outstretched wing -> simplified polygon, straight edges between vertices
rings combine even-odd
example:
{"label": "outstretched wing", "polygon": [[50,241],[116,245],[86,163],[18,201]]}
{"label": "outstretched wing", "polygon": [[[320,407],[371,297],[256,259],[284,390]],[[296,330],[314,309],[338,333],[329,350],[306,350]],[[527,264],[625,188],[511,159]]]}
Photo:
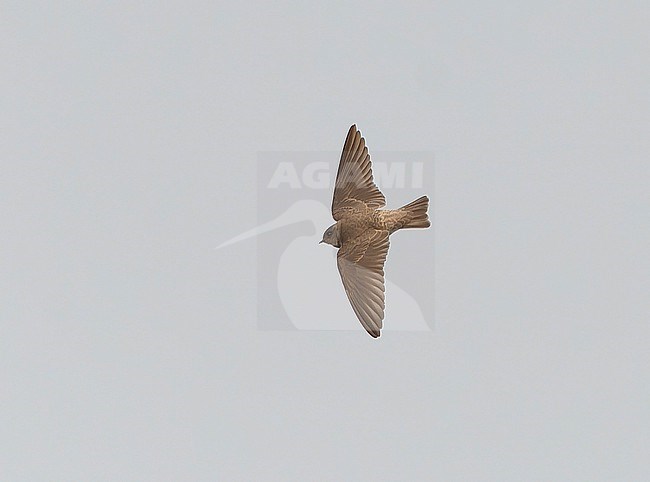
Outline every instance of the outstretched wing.
{"label": "outstretched wing", "polygon": [[357,129],[356,125],[352,125],[347,135],[340,161],[334,191],[332,209],[333,218],[338,221],[347,211],[360,209],[366,207],[376,209],[385,206],[385,198],[373,181],[370,156],[363,137]]}
{"label": "outstretched wing", "polygon": [[384,311],[385,306],[384,301],[384,266],[389,246],[389,231],[370,230],[365,236],[344,243],[338,252],[337,263],[346,294],[358,319],[371,336],[375,338],[380,336],[380,331],[383,325]]}

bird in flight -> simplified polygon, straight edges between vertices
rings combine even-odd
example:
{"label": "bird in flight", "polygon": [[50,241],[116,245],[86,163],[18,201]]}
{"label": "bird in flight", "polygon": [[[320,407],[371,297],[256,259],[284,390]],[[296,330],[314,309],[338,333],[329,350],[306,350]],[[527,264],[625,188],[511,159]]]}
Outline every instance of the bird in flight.
{"label": "bird in flight", "polygon": [[397,230],[405,228],[427,228],[431,225],[427,214],[429,197],[423,196],[397,210],[379,209],[386,205],[385,198],[373,181],[370,156],[364,138],[353,124],[348,131],[340,161],[333,194],[332,215],[337,222],[326,229],[320,242],[329,244],[339,249],[337,255],[337,265],[348,298],[356,315],[363,326],[373,338],[379,337],[383,324],[385,301],[384,265],[389,247],[389,236]]}

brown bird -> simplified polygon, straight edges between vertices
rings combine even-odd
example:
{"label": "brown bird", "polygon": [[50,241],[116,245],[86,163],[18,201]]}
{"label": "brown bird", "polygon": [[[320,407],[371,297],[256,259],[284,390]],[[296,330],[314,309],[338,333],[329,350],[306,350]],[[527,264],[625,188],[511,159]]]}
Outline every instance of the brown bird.
{"label": "brown bird", "polygon": [[337,222],[326,230],[321,241],[338,248],[337,265],[346,293],[354,311],[362,325],[373,338],[379,337],[383,324],[385,303],[384,266],[389,246],[389,235],[402,228],[428,228],[430,224],[427,213],[429,198],[424,196],[396,210],[379,210],[386,205],[385,198],[373,181],[370,156],[364,138],[353,124],[347,135],[339,165],[333,196],[332,209],[333,217]]}

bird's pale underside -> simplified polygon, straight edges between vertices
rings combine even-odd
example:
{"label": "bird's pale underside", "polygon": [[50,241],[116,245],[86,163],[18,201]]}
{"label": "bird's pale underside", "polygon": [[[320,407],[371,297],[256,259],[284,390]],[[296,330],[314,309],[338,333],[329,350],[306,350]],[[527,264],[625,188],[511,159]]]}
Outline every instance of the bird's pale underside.
{"label": "bird's pale underside", "polygon": [[322,241],[338,248],[337,263],[346,294],[358,319],[372,337],[379,337],[383,324],[385,303],[384,266],[389,246],[389,235],[402,228],[428,228],[430,224],[427,213],[429,199],[424,196],[396,210],[379,209],[386,205],[385,198],[373,181],[370,156],[364,138],[353,124],[349,130],[340,160],[333,196],[332,215],[337,222],[325,231]]}

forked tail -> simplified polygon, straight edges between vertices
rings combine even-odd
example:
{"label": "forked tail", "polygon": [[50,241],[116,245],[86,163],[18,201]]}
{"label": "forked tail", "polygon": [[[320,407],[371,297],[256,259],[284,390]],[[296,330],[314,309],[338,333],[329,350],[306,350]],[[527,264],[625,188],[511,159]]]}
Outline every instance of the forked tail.
{"label": "forked tail", "polygon": [[408,215],[406,222],[403,228],[429,228],[430,223],[427,212],[429,204],[429,200],[427,196],[423,196],[398,209],[407,213]]}

